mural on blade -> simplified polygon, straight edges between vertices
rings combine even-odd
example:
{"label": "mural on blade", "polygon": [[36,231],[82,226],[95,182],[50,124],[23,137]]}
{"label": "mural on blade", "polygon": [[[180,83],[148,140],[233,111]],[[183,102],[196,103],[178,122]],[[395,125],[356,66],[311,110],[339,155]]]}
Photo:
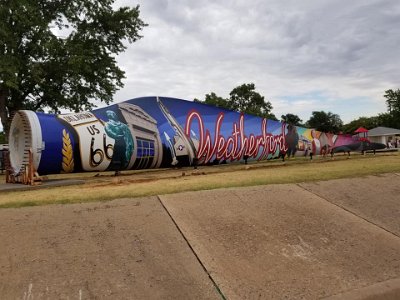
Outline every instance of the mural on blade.
{"label": "mural on blade", "polygon": [[[160,166],[162,155],[162,146],[157,127],[157,121],[138,106],[127,103],[122,103],[113,106],[105,110],[105,116],[97,117],[94,112],[87,112],[58,115],[57,118],[67,126],[69,131],[73,131],[73,135],[77,137],[76,145],[79,149],[78,153],[83,171],[125,170],[126,169],[152,168]],[[62,172],[73,172],[70,161],[74,161],[71,157],[71,143],[68,139],[70,135],[63,129],[63,152]]]}
{"label": "mural on blade", "polygon": [[[26,142],[24,147],[30,147],[30,140],[42,140],[34,144],[42,145],[35,150],[39,164],[38,170],[40,174],[66,172],[120,170],[194,165],[238,161],[245,159],[261,160],[277,158],[281,151],[290,156],[307,156],[311,152],[316,155],[329,153],[334,147],[355,143],[351,136],[335,135],[285,124],[280,122],[239,113],[199,103],[164,97],[145,97],[130,100],[104,108],[87,112],[64,114],[57,116],[32,112],[20,114],[20,120],[14,124],[35,124],[36,130],[10,130],[15,133],[24,132],[26,136],[17,138]],[[25,152],[20,149],[18,153]]]}
{"label": "mural on blade", "polygon": [[[82,113],[78,113],[59,115],[57,116],[60,121],[65,122],[66,126],[69,127],[70,131],[73,130],[78,139],[76,142],[79,146],[79,154],[81,159],[82,169],[84,171],[104,171],[109,167],[114,153],[114,145],[116,140],[108,134],[106,126],[110,127],[110,125],[100,121],[92,112],[83,112]],[[63,144],[63,171],[65,172],[70,171],[64,168],[68,153]],[[63,142],[65,145],[65,136],[63,133]]]}
{"label": "mural on blade", "polygon": [[[277,156],[280,150],[286,150],[285,137],[283,129],[284,123],[278,130],[278,134],[268,133],[267,124],[267,119],[260,119],[259,130],[259,134],[255,134],[256,128],[247,129],[245,125],[245,114],[240,114],[236,122],[224,123],[225,113],[221,112],[215,118],[214,128],[206,128],[202,115],[198,111],[194,110],[187,115],[185,126],[185,133],[188,138],[191,134],[196,135],[196,130],[199,137],[199,145],[197,151],[197,157],[203,163],[208,163],[215,160],[220,161],[237,161],[242,159],[245,155],[259,160],[268,159]],[[231,132],[229,129],[231,125]]]}

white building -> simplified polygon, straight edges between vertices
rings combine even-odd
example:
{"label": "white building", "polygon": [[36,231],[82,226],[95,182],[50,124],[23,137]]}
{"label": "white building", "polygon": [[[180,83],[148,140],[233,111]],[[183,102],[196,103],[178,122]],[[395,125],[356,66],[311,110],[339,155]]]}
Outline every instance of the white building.
{"label": "white building", "polygon": [[392,146],[395,147],[395,142],[396,140],[400,140],[400,130],[398,129],[391,128],[385,127],[377,127],[368,131],[368,137],[371,142],[375,142],[380,143],[387,145],[388,145],[388,142],[391,142]]}

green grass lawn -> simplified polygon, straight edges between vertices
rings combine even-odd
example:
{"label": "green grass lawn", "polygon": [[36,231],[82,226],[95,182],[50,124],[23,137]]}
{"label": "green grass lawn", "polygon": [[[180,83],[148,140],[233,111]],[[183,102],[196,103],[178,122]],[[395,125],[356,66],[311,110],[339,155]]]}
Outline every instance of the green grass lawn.
{"label": "green grass lawn", "polygon": [[[201,166],[197,171],[192,168],[131,171],[123,172],[122,176],[114,177],[111,172],[99,173],[88,173],[51,175],[48,179],[79,179],[84,180],[85,184],[70,186],[45,188],[26,191],[0,192],[0,207],[4,208],[62,203],[70,203],[111,200],[118,198],[131,198],[180,192],[233,187],[238,187],[273,184],[295,183],[372,175],[384,173],[400,173],[400,153],[381,153],[376,155],[369,154],[364,156],[353,153],[350,159],[343,155],[335,156],[334,160],[327,158],[317,158],[312,161],[304,158],[289,159],[284,162],[278,160],[263,162],[253,162],[248,165],[240,164],[232,164],[216,166]],[[0,176],[0,180],[4,181],[4,176]]]}

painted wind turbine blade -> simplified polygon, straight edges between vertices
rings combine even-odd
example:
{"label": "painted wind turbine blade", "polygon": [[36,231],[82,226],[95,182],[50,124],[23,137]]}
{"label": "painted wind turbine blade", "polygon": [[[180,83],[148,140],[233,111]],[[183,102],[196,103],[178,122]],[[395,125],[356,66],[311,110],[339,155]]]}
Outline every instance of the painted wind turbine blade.
{"label": "painted wind turbine blade", "polygon": [[[171,157],[164,153],[165,149],[170,149],[173,164],[184,166],[222,162],[246,161],[272,159],[289,149],[298,149],[294,156],[307,155],[312,144],[321,144],[320,149],[331,149],[356,143],[351,136],[342,135],[332,136],[306,128],[298,127],[289,134],[283,123],[191,101],[165,97],[143,97],[129,100],[88,112],[71,113],[56,115],[30,111],[18,111],[11,123],[9,140],[10,162],[15,174],[29,163],[27,154],[32,153],[33,168],[41,175],[73,172],[94,171],[126,170],[165,167],[171,167]],[[170,137],[167,132],[176,134]]]}
{"label": "painted wind turbine blade", "polygon": [[361,152],[379,150],[385,149],[386,147],[384,144],[371,142],[365,141],[357,141],[357,142],[349,144],[336,147],[332,148],[332,153],[343,152],[351,152],[349,151],[356,152]]}

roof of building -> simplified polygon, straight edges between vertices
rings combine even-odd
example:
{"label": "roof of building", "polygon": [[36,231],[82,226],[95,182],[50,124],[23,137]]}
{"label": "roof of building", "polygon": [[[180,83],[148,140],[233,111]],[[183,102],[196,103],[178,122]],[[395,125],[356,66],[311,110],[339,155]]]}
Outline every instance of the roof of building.
{"label": "roof of building", "polygon": [[384,127],[377,127],[368,131],[368,135],[369,137],[376,136],[396,135],[399,134],[400,136],[400,131],[399,129]]}
{"label": "roof of building", "polygon": [[363,127],[359,127],[358,129],[353,132],[356,133],[361,133],[368,132],[368,130]]}

